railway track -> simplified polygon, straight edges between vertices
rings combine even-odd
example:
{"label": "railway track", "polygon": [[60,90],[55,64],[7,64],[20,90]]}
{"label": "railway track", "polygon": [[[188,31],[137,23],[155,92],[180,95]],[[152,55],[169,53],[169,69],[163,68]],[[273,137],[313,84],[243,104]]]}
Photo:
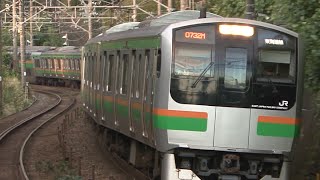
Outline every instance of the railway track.
{"label": "railway track", "polygon": [[38,99],[32,106],[25,110],[14,115],[5,118],[1,120],[0,127],[0,179],[8,179],[12,180],[19,179],[29,179],[24,167],[24,155],[25,147],[28,142],[37,130],[45,125],[46,123],[55,118],[63,113],[75,104],[75,99],[70,96],[65,96],[63,97],[53,92],[47,92],[39,90],[36,90],[37,98]]}

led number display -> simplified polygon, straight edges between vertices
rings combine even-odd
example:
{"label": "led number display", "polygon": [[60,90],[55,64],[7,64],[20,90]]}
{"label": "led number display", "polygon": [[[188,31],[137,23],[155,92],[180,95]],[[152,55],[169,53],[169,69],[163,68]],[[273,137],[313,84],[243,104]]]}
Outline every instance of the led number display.
{"label": "led number display", "polygon": [[192,39],[205,40],[206,38],[206,34],[202,32],[185,32],[184,34],[186,39]]}

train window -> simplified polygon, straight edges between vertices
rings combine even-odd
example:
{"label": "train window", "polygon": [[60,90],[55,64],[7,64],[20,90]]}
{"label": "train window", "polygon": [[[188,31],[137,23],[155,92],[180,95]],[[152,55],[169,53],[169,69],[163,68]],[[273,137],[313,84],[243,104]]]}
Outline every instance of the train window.
{"label": "train window", "polygon": [[40,66],[40,64],[39,59],[34,59],[35,67],[35,68],[39,68]]}
{"label": "train window", "polygon": [[48,59],[44,59],[44,68],[48,68]]}
{"label": "train window", "polygon": [[229,88],[236,89],[244,90],[247,86],[246,82],[247,68],[247,49],[241,48],[227,48],[226,50],[225,69],[225,73],[224,84],[225,88]]}
{"label": "train window", "polygon": [[136,64],[135,63],[136,67],[136,76],[137,78],[135,80],[135,97],[138,98],[140,97],[140,90],[142,86],[143,81],[140,80],[143,79],[143,72],[140,70],[142,70],[141,65],[142,67],[142,56],[143,55],[139,54],[138,60]]}
{"label": "train window", "polygon": [[[198,76],[204,72],[206,70],[204,74],[205,77],[213,77],[214,75],[214,67],[213,62],[211,57],[213,52],[210,50],[213,49],[209,46],[202,46],[199,44],[177,44],[175,51],[174,72],[175,75],[192,76]],[[208,70],[208,65],[211,65],[211,68],[210,66]]]}
{"label": "train window", "polygon": [[70,60],[71,64],[71,69],[74,70],[75,68],[75,60],[73,59]]}
{"label": "train window", "polygon": [[108,68],[106,73],[108,73],[106,80],[107,80],[107,91],[112,91],[114,82],[112,78],[113,68],[114,70],[113,65],[114,67],[115,56],[113,55],[109,55],[109,57],[107,63],[107,68]]}
{"label": "train window", "polygon": [[138,79],[136,76],[136,54],[134,50],[132,53],[132,61],[133,63],[132,68],[131,83],[132,81],[131,85],[132,83],[131,87],[132,85],[131,92],[131,97],[134,97],[135,86],[135,82],[139,80]]}
{"label": "train window", "polygon": [[120,94],[127,94],[128,80],[128,76],[129,60],[129,55],[127,54],[123,54],[120,65],[122,74],[121,73],[120,89]]}
{"label": "train window", "polygon": [[150,51],[146,51],[145,58],[145,69],[144,67],[145,74],[144,81],[145,79],[144,88],[144,98],[146,101],[148,88],[148,84],[150,77],[150,72],[151,68],[149,67],[151,66],[150,59]]}
{"label": "train window", "polygon": [[159,49],[156,55],[156,75],[159,79],[160,76],[161,68],[161,50]]}
{"label": "train window", "polygon": [[49,64],[49,68],[52,69],[53,69],[53,59],[48,59]]}
{"label": "train window", "polygon": [[61,64],[60,59],[55,59],[56,63],[56,67],[57,69],[61,69]]}
{"label": "train window", "polygon": [[260,50],[259,53],[259,58],[257,74],[257,80],[260,81],[269,81],[287,83],[294,83],[295,77],[295,72],[296,68],[293,56],[293,54],[291,51],[279,50]]}
{"label": "train window", "polygon": [[80,70],[79,65],[79,59],[76,59],[75,62],[75,68],[76,70]]}
{"label": "train window", "polygon": [[64,61],[64,69],[68,69],[68,60],[66,58]]}
{"label": "train window", "polygon": [[[108,70],[108,67],[109,63],[108,65],[107,53],[105,50],[103,54],[103,59],[102,63],[103,63],[101,66],[102,69],[101,70],[103,74],[102,85],[104,87],[106,87],[108,83],[107,80],[108,82],[108,76],[107,78],[108,72],[107,74]],[[107,91],[107,88],[106,89]]]}

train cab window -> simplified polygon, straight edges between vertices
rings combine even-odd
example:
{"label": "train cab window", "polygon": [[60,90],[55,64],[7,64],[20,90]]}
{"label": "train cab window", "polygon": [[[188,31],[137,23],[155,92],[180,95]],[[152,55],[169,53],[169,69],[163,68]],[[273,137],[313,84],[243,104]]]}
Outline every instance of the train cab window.
{"label": "train cab window", "polygon": [[295,78],[295,63],[292,63],[293,59],[292,57],[292,53],[290,51],[270,50],[261,50],[259,53],[259,60],[257,74],[257,80],[260,81],[269,81],[287,83],[294,83]]}
{"label": "train cab window", "polygon": [[120,94],[125,94],[123,95],[127,94],[128,82],[128,77],[129,61],[129,55],[127,54],[123,54],[122,58],[120,62],[120,74],[121,72],[120,84],[119,91],[120,89]]}
{"label": "train cab window", "polygon": [[170,93],[173,100],[179,103],[184,104],[216,105],[217,87],[217,76],[215,76],[216,72],[219,68],[215,58],[216,50],[216,42],[215,25],[211,24],[198,26],[189,26],[174,30],[173,43],[173,58],[171,66],[171,74]]}
{"label": "train cab window", "polygon": [[[182,45],[177,45],[175,52],[174,74],[176,75],[187,76],[198,76],[204,72],[205,69],[207,71],[204,73],[204,77],[213,77],[214,75],[214,63],[212,60],[212,54],[211,47],[209,46],[202,46],[197,44],[193,45],[189,44],[186,44]],[[208,65],[210,65],[209,69]]]}
{"label": "train cab window", "polygon": [[241,48],[228,48],[226,49],[225,70],[224,84],[225,88],[227,88],[243,90],[246,88],[247,64],[247,49]]}
{"label": "train cab window", "polygon": [[296,38],[284,33],[272,30],[266,29],[258,29],[258,54],[256,77],[256,82],[270,82],[290,84],[294,84],[296,75]]}

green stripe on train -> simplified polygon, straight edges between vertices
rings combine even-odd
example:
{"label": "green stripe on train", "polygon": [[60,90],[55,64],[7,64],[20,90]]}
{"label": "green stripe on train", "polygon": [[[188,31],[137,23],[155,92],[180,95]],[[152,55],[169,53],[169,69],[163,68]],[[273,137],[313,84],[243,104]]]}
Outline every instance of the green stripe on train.
{"label": "green stripe on train", "polygon": [[49,55],[34,55],[31,57],[36,58],[50,58],[54,59],[55,58],[70,59],[70,58],[73,59],[77,59],[81,58],[81,55],[77,54],[78,55],[65,55],[55,54],[51,54]]}
{"label": "green stripe on train", "polygon": [[113,41],[107,42],[103,42],[102,47],[108,49],[119,49],[126,48],[124,49],[135,48],[158,48],[160,45],[160,38],[158,37],[150,37],[152,38],[136,39],[120,40],[115,42]]}
{"label": "green stripe on train", "polygon": [[280,124],[272,123],[258,122],[257,130],[257,134],[261,136],[266,136],[281,137],[285,137],[292,138],[298,136],[299,132],[299,127],[298,125],[288,124]]}
{"label": "green stripe on train", "polygon": [[[180,117],[168,116],[164,116],[153,114],[153,126],[156,128],[168,130],[177,130],[194,131],[198,131],[203,132],[207,130],[207,119],[205,118],[192,118]],[[128,106],[119,104],[117,104],[117,113],[120,117],[124,118],[128,118],[128,115],[129,111]],[[113,106],[113,102],[104,99],[103,104],[103,109],[107,112],[107,116],[112,114],[114,109]],[[141,119],[141,115],[142,115],[140,110],[134,108],[132,111],[132,116],[135,122],[136,121],[140,121]],[[151,117],[151,114],[147,111],[144,116]],[[149,123],[149,118],[145,119],[147,126]]]}
{"label": "green stripe on train", "polygon": [[203,132],[207,130],[207,119],[203,118],[192,118],[180,117],[166,116],[162,116],[154,114],[153,116],[154,126],[155,127],[161,129],[176,130],[195,131],[199,131]]}

